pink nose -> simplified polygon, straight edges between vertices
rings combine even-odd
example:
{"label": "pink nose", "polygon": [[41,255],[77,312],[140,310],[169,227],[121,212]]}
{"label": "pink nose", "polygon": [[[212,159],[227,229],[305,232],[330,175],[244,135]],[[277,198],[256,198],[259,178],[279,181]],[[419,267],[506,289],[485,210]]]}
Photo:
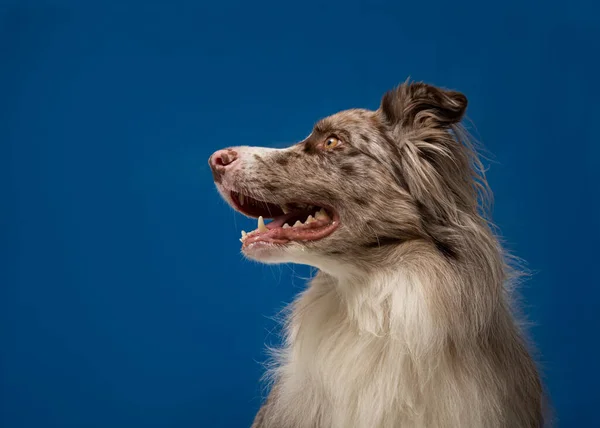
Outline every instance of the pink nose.
{"label": "pink nose", "polygon": [[238,159],[238,154],[235,150],[231,149],[223,149],[215,152],[209,159],[209,164],[211,168],[215,181],[220,182],[222,175],[235,164]]}

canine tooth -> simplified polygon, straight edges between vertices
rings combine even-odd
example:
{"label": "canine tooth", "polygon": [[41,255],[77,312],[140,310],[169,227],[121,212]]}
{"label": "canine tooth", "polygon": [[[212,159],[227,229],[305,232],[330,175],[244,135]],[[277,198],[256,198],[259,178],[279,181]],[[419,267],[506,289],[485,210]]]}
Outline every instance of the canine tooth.
{"label": "canine tooth", "polygon": [[283,228],[290,228],[290,226],[286,223],[284,223],[282,227]]}
{"label": "canine tooth", "polygon": [[280,207],[282,211],[284,214],[288,214],[289,213],[289,209],[285,206],[287,205],[281,205],[281,207]]}
{"label": "canine tooth", "polygon": [[244,205],[244,199],[245,199],[243,194],[239,194],[239,199],[238,197],[240,204],[240,205]]}
{"label": "canine tooth", "polygon": [[247,233],[243,230],[241,232],[242,239],[245,239],[247,237]]}
{"label": "canine tooth", "polygon": [[265,225],[264,220],[262,216],[259,216],[258,221],[258,231],[261,232],[267,232],[268,230],[268,229]]}
{"label": "canine tooth", "polygon": [[306,220],[305,223],[305,224],[309,224],[316,221],[315,218],[314,219],[312,215],[309,215]]}
{"label": "canine tooth", "polygon": [[297,220],[293,226],[294,227],[298,227],[303,225],[303,223],[298,220]]}

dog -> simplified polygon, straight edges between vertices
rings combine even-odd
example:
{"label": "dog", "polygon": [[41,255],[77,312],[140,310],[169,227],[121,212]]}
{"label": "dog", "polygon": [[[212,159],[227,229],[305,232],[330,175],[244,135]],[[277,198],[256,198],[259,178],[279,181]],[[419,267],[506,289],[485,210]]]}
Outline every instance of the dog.
{"label": "dog", "polygon": [[252,428],[501,428],[537,428],[544,425],[544,396],[539,374],[513,303],[517,269],[497,237],[488,212],[491,194],[479,156],[461,124],[468,102],[464,94],[419,82],[406,82],[385,93],[377,110],[353,109],[343,111],[318,121],[307,138],[288,148],[231,147],[215,152],[208,161],[220,195],[238,212],[257,219],[257,230],[242,233],[242,252],[247,258],[265,263],[298,263],[316,267],[318,272],[292,305],[284,325],[285,343],[274,352],[274,363],[268,374],[272,382],[269,395],[254,419]]}

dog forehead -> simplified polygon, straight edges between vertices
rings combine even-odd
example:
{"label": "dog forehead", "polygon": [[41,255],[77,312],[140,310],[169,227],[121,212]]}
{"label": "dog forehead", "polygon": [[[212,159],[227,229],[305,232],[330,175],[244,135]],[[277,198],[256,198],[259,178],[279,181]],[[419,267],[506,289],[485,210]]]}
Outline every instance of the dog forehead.
{"label": "dog forehead", "polygon": [[336,131],[345,131],[350,132],[362,129],[377,128],[377,120],[375,112],[363,109],[351,109],[338,112],[322,119],[315,125],[315,131],[322,133]]}

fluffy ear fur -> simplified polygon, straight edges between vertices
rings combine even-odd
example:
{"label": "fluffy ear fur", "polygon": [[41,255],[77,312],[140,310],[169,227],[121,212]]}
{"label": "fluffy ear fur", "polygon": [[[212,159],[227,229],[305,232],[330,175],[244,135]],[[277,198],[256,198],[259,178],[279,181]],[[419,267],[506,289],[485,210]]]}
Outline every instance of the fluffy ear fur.
{"label": "fluffy ear fur", "polygon": [[478,207],[479,197],[487,194],[487,184],[482,173],[483,169],[472,147],[462,138],[462,130],[459,124],[467,108],[467,98],[459,92],[445,90],[423,83],[405,83],[384,94],[381,104],[380,113],[386,124],[393,142],[399,147],[400,155],[396,160],[396,169],[402,172],[404,181],[420,213],[424,227],[427,232],[444,252],[452,253],[460,238],[451,233],[445,233],[449,224],[459,227],[464,223],[464,213],[475,214]]}
{"label": "fluffy ear fur", "polygon": [[460,92],[444,90],[421,82],[415,83],[405,83],[394,89],[389,91],[383,96],[380,109],[384,117],[390,125],[397,125],[416,128],[427,127],[446,127],[460,122],[465,112],[467,105],[467,97]]}

